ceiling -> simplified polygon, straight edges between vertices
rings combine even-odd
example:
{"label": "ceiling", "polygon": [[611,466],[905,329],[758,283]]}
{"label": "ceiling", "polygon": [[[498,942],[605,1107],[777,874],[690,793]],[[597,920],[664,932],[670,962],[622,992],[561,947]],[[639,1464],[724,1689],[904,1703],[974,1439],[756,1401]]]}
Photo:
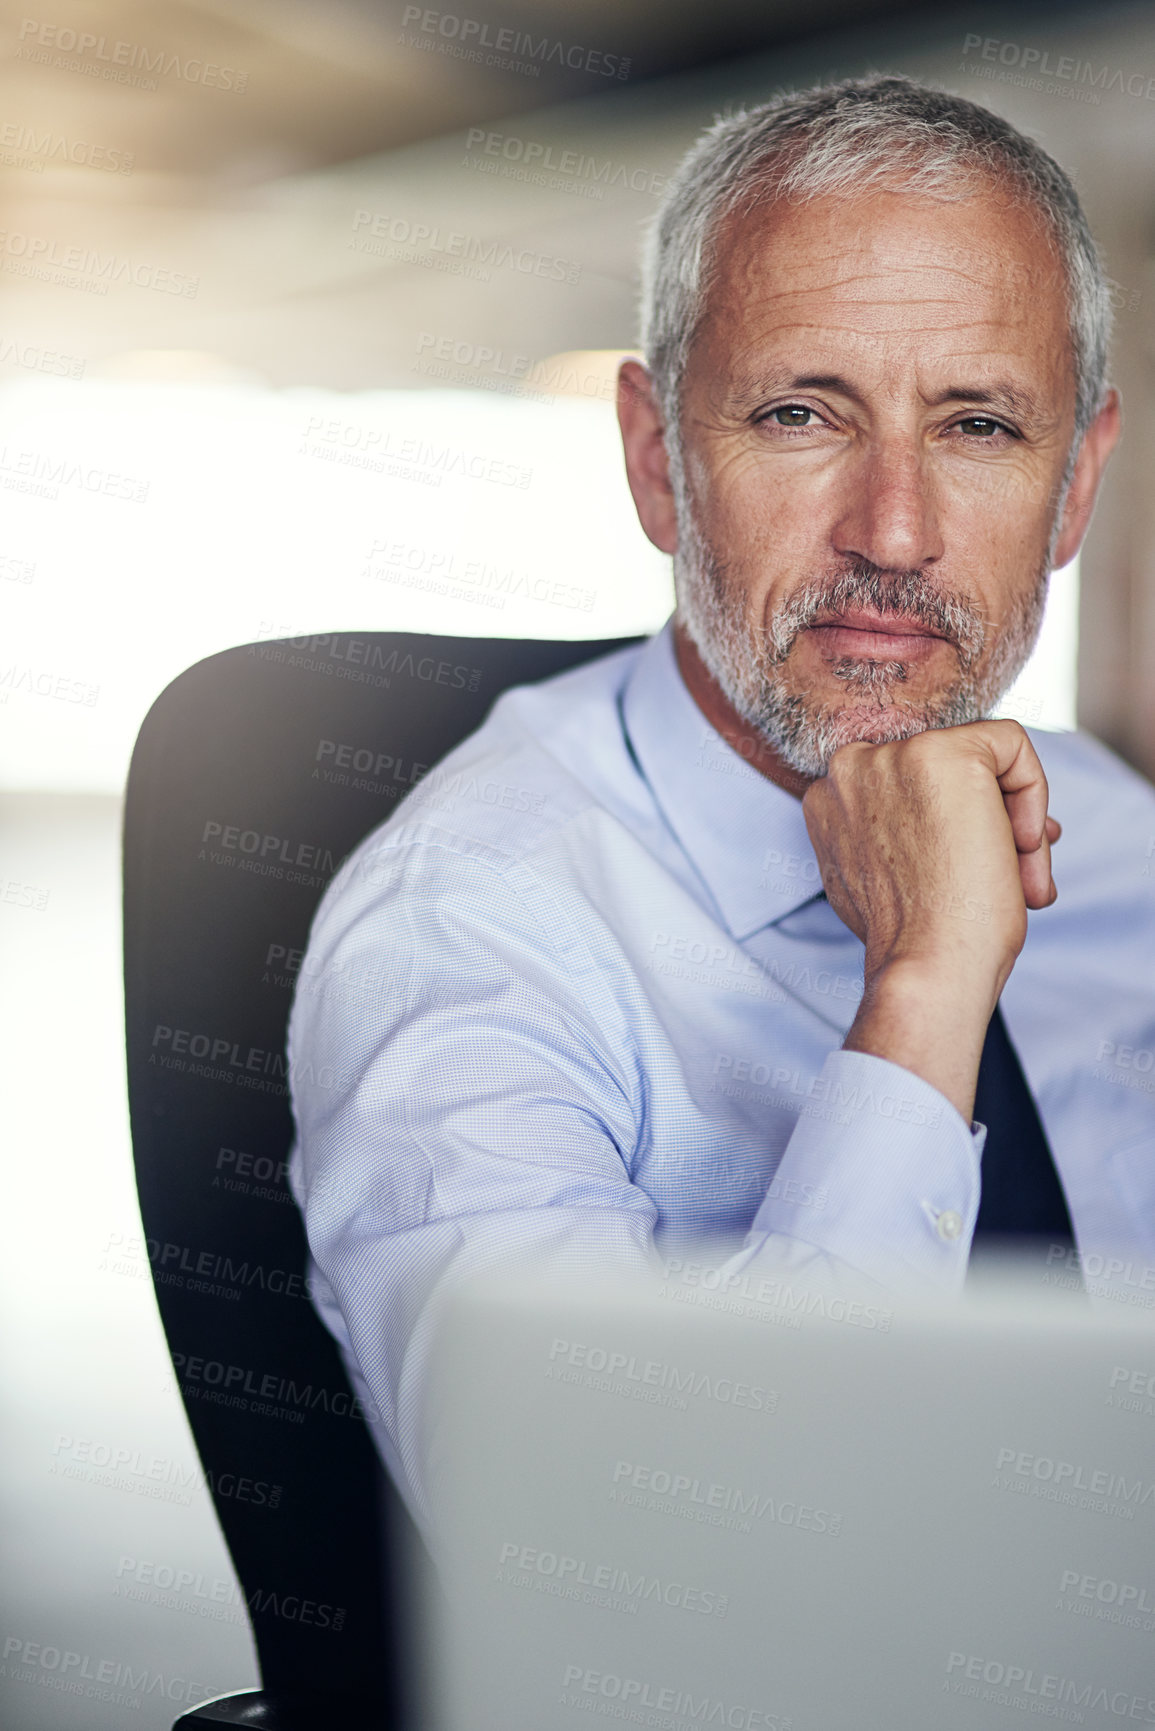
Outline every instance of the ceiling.
{"label": "ceiling", "polygon": [[846,23],[918,10],[909,0],[810,0],[803,13],[796,0],[724,0],[680,5],[667,0],[513,0],[420,8],[394,0],[123,0],[102,4],[65,2],[31,18],[10,17],[0,43],[0,94],[6,119],[63,134],[76,132],[127,152],[151,175],[180,178],[192,198],[200,181],[207,193],[391,150],[471,124],[641,83]]}
{"label": "ceiling", "polygon": [[[32,374],[206,377],[242,373],[276,384],[340,388],[486,384],[516,390],[519,369],[561,351],[622,348],[635,340],[638,244],[665,178],[699,128],[729,102],[763,99],[776,88],[881,65],[947,79],[1015,108],[1030,98],[959,76],[960,48],[975,33],[1035,41],[1059,54],[1090,31],[1128,64],[1155,64],[1152,10],[1023,5],[955,9],[877,0],[551,0],[465,0],[460,11],[381,0],[57,0],[0,26],[0,383]],[[1150,105],[1123,101],[1102,112],[1042,99],[1038,113],[1062,124],[1073,167],[1093,179],[1096,155],[1109,145],[1108,179],[1145,173]]]}

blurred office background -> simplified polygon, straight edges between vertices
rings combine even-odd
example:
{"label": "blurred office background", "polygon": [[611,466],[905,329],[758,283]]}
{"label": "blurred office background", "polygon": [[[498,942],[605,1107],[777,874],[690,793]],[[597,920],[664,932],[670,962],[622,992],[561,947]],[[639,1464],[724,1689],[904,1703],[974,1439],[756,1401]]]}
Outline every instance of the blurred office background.
{"label": "blurred office background", "polygon": [[1089,727],[1147,773],[1155,773],[1155,427],[1150,383],[1155,285],[1155,14],[1150,6],[900,6],[881,0],[479,0],[452,12],[384,0],[58,0],[0,20],[0,813],[7,1248],[0,1267],[5,1335],[1,1723],[8,1728],[167,1726],[184,1703],[255,1677],[246,1625],[171,1377],[139,1239],[122,1072],[117,825],[131,742],[150,701],[186,665],[231,643],[349,628],[592,638],[656,629],[672,605],[668,568],[636,528],[617,449],[611,392],[616,359],[635,342],[638,242],[668,173],[701,126],[726,107],[821,78],[888,68],[926,77],[990,105],[1041,139],[1073,172],[1104,250],[1117,308],[1115,375],[1125,391],[1126,431],[1079,565],[1056,576],[1043,640],[1006,706],[1028,724]]}

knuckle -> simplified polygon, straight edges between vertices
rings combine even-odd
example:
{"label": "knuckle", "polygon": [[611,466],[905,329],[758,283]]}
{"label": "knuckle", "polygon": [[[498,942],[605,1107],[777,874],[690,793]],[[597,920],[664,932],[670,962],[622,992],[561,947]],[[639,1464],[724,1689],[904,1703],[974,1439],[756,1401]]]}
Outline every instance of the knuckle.
{"label": "knuckle", "polygon": [[929,756],[933,756],[948,749],[951,742],[946,739],[947,730],[943,729],[927,728],[894,743],[889,749],[894,751],[898,758],[917,761]]}
{"label": "knuckle", "polygon": [[1020,722],[1012,718],[1006,717],[990,721],[984,725],[995,730],[997,736],[1012,747],[1016,753],[1025,750],[1030,757],[1035,757],[1034,748],[1026,731]]}

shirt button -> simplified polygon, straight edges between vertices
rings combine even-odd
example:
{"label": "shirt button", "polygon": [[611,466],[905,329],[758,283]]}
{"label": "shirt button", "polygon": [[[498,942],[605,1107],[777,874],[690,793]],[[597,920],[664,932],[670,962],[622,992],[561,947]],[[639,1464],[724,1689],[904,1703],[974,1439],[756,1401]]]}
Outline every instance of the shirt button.
{"label": "shirt button", "polygon": [[940,1238],[947,1241],[953,1241],[959,1238],[963,1230],[963,1219],[959,1213],[953,1210],[947,1210],[937,1215],[936,1230]]}

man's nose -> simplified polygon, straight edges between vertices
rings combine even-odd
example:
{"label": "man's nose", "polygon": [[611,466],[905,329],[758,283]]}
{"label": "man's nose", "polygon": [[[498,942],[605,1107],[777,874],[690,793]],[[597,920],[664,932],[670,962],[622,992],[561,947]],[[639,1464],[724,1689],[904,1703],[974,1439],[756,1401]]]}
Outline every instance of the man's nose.
{"label": "man's nose", "polygon": [[932,483],[920,451],[914,443],[897,441],[875,444],[865,452],[848,482],[848,491],[832,537],[836,551],[845,557],[862,559],[886,570],[914,570],[942,556],[943,548],[938,512]]}

